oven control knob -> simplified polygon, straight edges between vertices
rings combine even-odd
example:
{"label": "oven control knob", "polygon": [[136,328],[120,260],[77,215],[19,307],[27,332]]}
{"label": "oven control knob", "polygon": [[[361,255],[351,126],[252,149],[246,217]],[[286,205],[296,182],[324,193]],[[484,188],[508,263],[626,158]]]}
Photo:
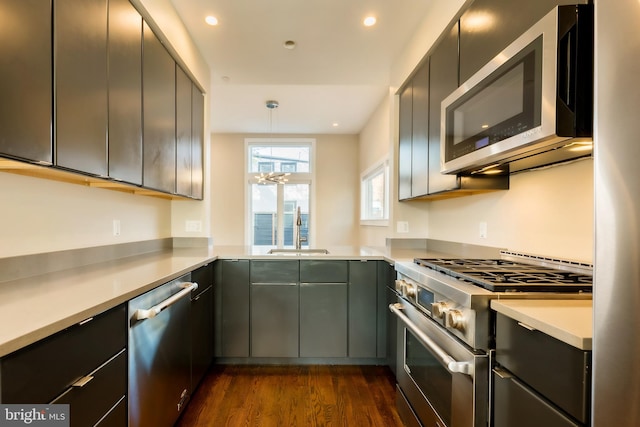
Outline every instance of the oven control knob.
{"label": "oven control knob", "polygon": [[432,314],[434,317],[442,319],[449,308],[447,303],[445,302],[433,302],[431,308],[432,310]]}
{"label": "oven control knob", "polygon": [[465,319],[464,315],[461,311],[453,309],[455,310],[448,310],[446,314],[446,322],[447,326],[464,332],[465,326]]}
{"label": "oven control knob", "polygon": [[395,279],[395,289],[398,293],[402,294],[404,290],[405,284],[406,286],[406,281],[405,281],[401,279],[397,279],[396,281]]}
{"label": "oven control knob", "polygon": [[415,285],[409,283],[405,283],[405,289],[404,287],[405,293],[405,295],[410,298],[415,298],[416,296],[416,289]]}

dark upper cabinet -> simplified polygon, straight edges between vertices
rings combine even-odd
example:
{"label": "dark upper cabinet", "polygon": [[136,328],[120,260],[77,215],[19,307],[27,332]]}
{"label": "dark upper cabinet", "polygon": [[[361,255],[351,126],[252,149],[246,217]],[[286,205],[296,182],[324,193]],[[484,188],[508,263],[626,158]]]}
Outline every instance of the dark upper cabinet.
{"label": "dark upper cabinet", "polygon": [[455,175],[440,174],[440,158],[441,102],[458,87],[458,22],[449,30],[434,49],[430,57],[430,87],[429,110],[429,193],[435,193],[443,191],[456,189],[460,187],[460,179]]}
{"label": "dark upper cabinet", "polygon": [[107,0],[69,0],[54,2],[54,46],[55,88],[56,92],[55,105],[55,149],[56,153],[55,162],[58,166],[94,175],[107,176],[107,165]]}
{"label": "dark upper cabinet", "polygon": [[192,108],[191,112],[192,126],[192,131],[191,174],[191,197],[198,199],[203,198],[204,150],[204,95],[195,84],[192,84]]}
{"label": "dark upper cabinet", "polygon": [[400,93],[399,98],[399,141],[398,164],[398,199],[402,200],[411,198],[412,163],[412,123],[413,119],[412,108],[412,82],[409,82]]}
{"label": "dark upper cabinet", "polygon": [[50,1],[34,0],[0,0],[0,78],[0,91],[2,98],[0,105],[0,154],[27,160],[46,163],[52,163],[52,68],[51,5]]}
{"label": "dark upper cabinet", "polygon": [[191,196],[192,190],[192,181],[191,177],[192,167],[192,123],[191,119],[192,107],[192,82],[183,70],[176,63],[176,170],[176,193],[187,196]]}
{"label": "dark upper cabinet", "polygon": [[428,188],[428,118],[429,96],[429,72],[428,61],[420,67],[400,94],[399,152],[398,164],[399,182],[399,200],[407,199],[427,194]]}
{"label": "dark upper cabinet", "polygon": [[109,34],[108,53],[109,67],[108,71],[109,81],[109,124],[108,128],[109,176],[115,179],[138,185],[142,184],[142,17],[128,0],[109,0]]}
{"label": "dark upper cabinet", "polygon": [[428,177],[429,173],[428,144],[429,122],[429,101],[430,97],[429,78],[429,60],[419,67],[413,78],[412,105],[412,152],[411,156],[412,160],[412,174],[411,187],[412,197],[422,196],[428,193]]}
{"label": "dark upper cabinet", "polygon": [[463,83],[467,80],[526,30],[558,5],[567,4],[587,3],[587,0],[540,0],[530,1],[494,0],[475,0],[460,18],[460,82]]}
{"label": "dark upper cabinet", "polygon": [[175,62],[145,21],[143,25],[143,183],[145,187],[171,193],[175,193],[176,177],[175,86]]}

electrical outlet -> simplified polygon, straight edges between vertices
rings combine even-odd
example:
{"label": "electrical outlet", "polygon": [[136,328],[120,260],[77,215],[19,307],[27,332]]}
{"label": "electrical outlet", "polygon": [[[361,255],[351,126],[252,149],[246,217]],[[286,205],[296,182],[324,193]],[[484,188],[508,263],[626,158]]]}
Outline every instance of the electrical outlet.
{"label": "electrical outlet", "polygon": [[409,223],[406,221],[397,221],[396,229],[397,233],[408,233],[409,231]]}
{"label": "electrical outlet", "polygon": [[185,228],[186,232],[201,232],[202,230],[202,221],[196,220],[187,220],[185,224]]}
{"label": "electrical outlet", "polygon": [[121,223],[119,219],[114,219],[112,223],[113,229],[113,236],[120,236],[121,232]]}
{"label": "electrical outlet", "polygon": [[479,237],[482,239],[486,239],[487,237],[487,222],[482,221],[482,222],[479,223]]}

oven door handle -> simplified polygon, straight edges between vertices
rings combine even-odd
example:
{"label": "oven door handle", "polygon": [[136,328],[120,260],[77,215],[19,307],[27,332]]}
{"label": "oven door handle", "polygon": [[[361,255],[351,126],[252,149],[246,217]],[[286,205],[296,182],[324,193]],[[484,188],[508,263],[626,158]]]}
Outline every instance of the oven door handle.
{"label": "oven door handle", "polygon": [[402,304],[398,303],[388,305],[389,309],[411,330],[421,343],[431,351],[451,373],[460,373],[474,377],[474,367],[473,363],[467,362],[461,362],[457,361],[447,353],[413,323],[401,310],[403,309]]}

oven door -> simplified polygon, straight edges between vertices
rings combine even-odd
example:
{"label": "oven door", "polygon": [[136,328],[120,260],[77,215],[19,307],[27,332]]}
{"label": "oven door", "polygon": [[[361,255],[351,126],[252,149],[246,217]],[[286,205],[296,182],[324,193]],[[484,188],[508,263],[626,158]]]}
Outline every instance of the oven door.
{"label": "oven door", "polygon": [[398,303],[390,305],[390,309],[398,318],[398,336],[397,381],[401,391],[419,422],[426,427],[487,427],[487,422],[489,386],[488,381],[488,356],[483,352],[476,354],[405,300],[400,299]]}

